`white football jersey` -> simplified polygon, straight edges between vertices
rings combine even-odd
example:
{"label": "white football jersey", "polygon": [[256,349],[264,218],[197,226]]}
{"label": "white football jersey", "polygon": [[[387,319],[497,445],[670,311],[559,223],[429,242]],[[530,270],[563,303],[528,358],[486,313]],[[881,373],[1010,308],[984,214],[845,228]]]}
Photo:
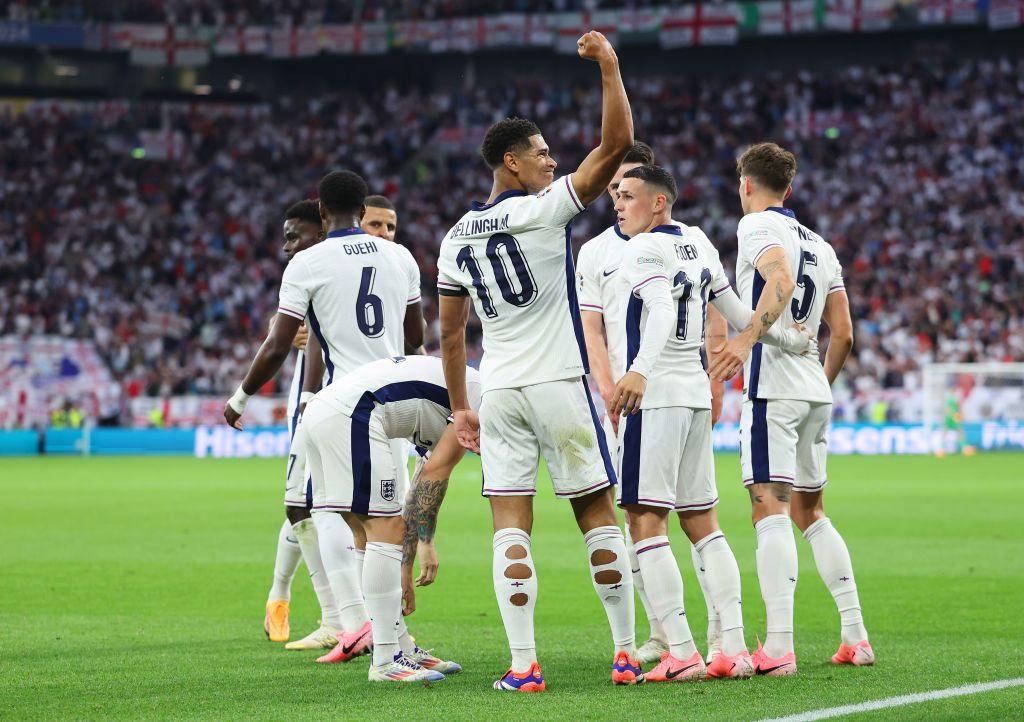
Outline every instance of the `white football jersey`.
{"label": "white football jersey", "polygon": [[589,371],[579,312],[570,244],[569,222],[585,208],[575,193],[569,176],[564,176],[534,196],[515,190],[503,192],[490,204],[473,203],[472,209],[447,233],[440,247],[438,289],[442,295],[471,295],[483,329],[483,356],[480,367],[484,391],[500,388],[514,388],[582,376]]}
{"label": "white football jersey", "polygon": [[294,370],[291,383],[288,394],[287,409],[287,422],[290,436],[294,436],[294,432],[299,416],[299,411],[300,399],[305,378],[305,352],[301,349],[297,351]]}
{"label": "white football jersey", "polygon": [[631,365],[639,349],[648,313],[638,291],[654,281],[667,281],[677,316],[675,329],[651,369],[641,409],[677,406],[706,409],[711,407],[710,383],[702,355],[707,305],[710,300],[730,286],[716,249],[700,228],[675,223],[660,226],[632,238],[626,246],[617,283],[627,344],[626,368]]}
{"label": "white football jersey", "polygon": [[[379,407],[383,411],[384,431],[389,439],[406,439],[424,451],[431,451],[440,439],[452,413],[441,358],[417,355],[386,358],[363,365],[320,392],[316,396],[339,412],[352,416],[362,411],[368,414]],[[469,403],[473,409],[479,409],[481,394],[480,375],[474,368],[466,367],[466,384]]]}
{"label": "white football jersey", "polygon": [[[817,335],[827,295],[845,289],[841,266],[833,248],[817,234],[799,223],[790,209],[770,208],[765,211],[746,215],[739,221],[738,232],[737,284],[741,299],[752,308],[756,308],[765,281],[755,267],[761,255],[770,248],[782,247],[787,257],[796,286],[793,296],[775,324],[786,328],[795,323],[802,323],[813,336]],[[751,399],[787,399],[814,402],[832,402],[832,393],[820,361],[815,355],[796,355],[776,347],[759,343],[754,346],[745,366],[746,395]]]}
{"label": "white football jersey", "polygon": [[616,223],[582,245],[578,256],[576,266],[577,291],[580,310],[601,313],[606,332],[608,353],[613,381],[617,381],[625,373],[626,367],[625,333],[622,324],[623,318],[619,310],[620,302],[616,276],[621,264],[623,251],[629,239],[619,229]]}
{"label": "white football jersey", "polygon": [[404,318],[407,306],[420,302],[419,271],[407,250],[390,242],[365,234],[358,227],[330,232],[325,240],[296,254],[286,268],[282,279],[278,312],[306,320],[322,346],[327,372],[326,384],[370,361],[404,353]]}

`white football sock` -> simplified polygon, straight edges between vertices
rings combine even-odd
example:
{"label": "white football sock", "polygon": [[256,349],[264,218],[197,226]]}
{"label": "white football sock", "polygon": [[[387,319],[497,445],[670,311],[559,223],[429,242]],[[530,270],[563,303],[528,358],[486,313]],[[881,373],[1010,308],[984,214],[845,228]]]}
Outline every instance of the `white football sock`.
{"label": "white football sock", "polygon": [[357,547],[356,548],[353,542],[353,547],[351,551],[353,562],[355,566],[357,576],[361,581],[365,559],[365,550]]}
{"label": "white football sock", "polygon": [[615,651],[626,650],[631,657],[635,656],[635,618],[632,575],[622,530],[617,526],[604,526],[592,529],[584,535],[593,586],[603,605],[610,624]]}
{"label": "white football sock", "polygon": [[634,588],[640,599],[649,624],[650,637],[663,642],[665,641],[665,632],[647,596],[639,563],[635,551],[628,524],[625,528],[625,540],[631,568]]}
{"label": "white football sock", "polygon": [[351,529],[339,513],[326,511],[314,511],[312,515],[318,534],[321,556],[329,584],[335,600],[344,631],[357,632],[369,618],[364,604],[360,580],[357,576],[350,549],[353,545]]}
{"label": "white football sock", "polygon": [[312,519],[304,519],[294,524],[292,528],[308,570],[311,582],[321,608],[321,618],[323,624],[336,628],[342,628],[341,620],[320,553],[319,540],[315,525]]}
{"label": "white football sock", "polygon": [[825,517],[810,525],[804,533],[805,538],[810,543],[819,574],[834,598],[840,615],[842,641],[850,646],[869,638],[863,623],[862,613],[848,549],[842,537],[833,526],[829,518]]}
{"label": "white football sock", "polygon": [[292,526],[287,517],[279,531],[273,581],[268,597],[268,601],[281,600],[290,600],[291,586],[293,578],[301,557],[301,553],[298,543],[292,534]]}
{"label": "white football sock", "polygon": [[495,532],[493,539],[493,560],[492,567],[493,581],[498,604],[508,639],[512,657],[512,671],[525,672],[536,659],[536,652],[534,632],[534,612],[538,590],[538,582],[531,552],[531,542],[529,534],[523,530],[515,528],[506,528]]}
{"label": "white football sock", "polygon": [[655,536],[635,543],[634,548],[639,560],[641,571],[645,578],[648,596],[666,631],[670,654],[677,659],[688,660],[696,651],[688,621],[685,614],[683,581],[670,547],[667,536]]}
{"label": "white football sock", "polygon": [[400,545],[381,542],[367,542],[365,563],[363,573],[363,585],[367,609],[370,615],[374,645],[373,654],[373,664],[377,666],[391,662],[399,650],[399,627],[401,623],[401,573],[402,549]]}
{"label": "white football sock", "polygon": [[779,658],[793,651],[793,615],[795,590],[798,574],[798,557],[790,517],[784,514],[767,516],[755,525],[758,544],[756,554],[756,562],[760,586],[766,609],[767,631],[764,649],[768,657]]}
{"label": "white football sock", "polygon": [[411,654],[415,649],[415,642],[409,632],[403,616],[400,616],[398,631],[398,640],[401,651],[405,654]]}
{"label": "white football sock", "polygon": [[693,548],[704,570],[703,575],[705,582],[705,600],[719,611],[722,651],[726,655],[731,656],[746,650],[743,634],[740,575],[737,563],[724,534],[720,531],[716,531],[696,543]]}
{"label": "white football sock", "polygon": [[719,612],[715,606],[714,600],[708,587],[706,568],[695,546],[691,543],[690,548],[693,567],[706,604],[708,621],[707,626],[707,639],[710,647],[712,638],[721,633],[721,622]]}

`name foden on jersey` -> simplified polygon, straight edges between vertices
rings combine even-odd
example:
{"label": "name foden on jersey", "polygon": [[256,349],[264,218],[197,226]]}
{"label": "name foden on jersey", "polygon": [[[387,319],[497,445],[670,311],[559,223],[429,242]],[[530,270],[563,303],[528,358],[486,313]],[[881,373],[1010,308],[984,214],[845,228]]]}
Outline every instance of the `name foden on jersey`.
{"label": "name foden on jersey", "polygon": [[461,221],[454,226],[451,233],[451,237],[464,236],[477,236],[486,233],[494,232],[507,229],[509,226],[509,215],[507,214],[501,217],[473,219]]}

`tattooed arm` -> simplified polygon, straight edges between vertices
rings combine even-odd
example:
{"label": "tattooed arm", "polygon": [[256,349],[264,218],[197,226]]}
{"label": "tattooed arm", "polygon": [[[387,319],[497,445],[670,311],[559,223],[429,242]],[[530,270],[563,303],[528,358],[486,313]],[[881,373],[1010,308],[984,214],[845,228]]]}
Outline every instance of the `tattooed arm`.
{"label": "tattooed arm", "polygon": [[415,586],[427,586],[435,580],[439,565],[434,544],[438,513],[446,492],[451,472],[465,454],[465,450],[459,443],[453,426],[449,426],[439,441],[428,459],[414,479],[407,497],[404,513],[405,533],[403,548],[403,569],[411,576],[413,562],[418,555],[420,559],[420,573]]}
{"label": "tattooed arm", "polygon": [[784,249],[780,246],[772,246],[761,254],[757,261],[756,268],[764,282],[763,289],[750,322],[739,334],[715,352],[715,358],[709,368],[709,375],[714,380],[726,380],[735,375],[742,367],[752,348],[776,321],[791,298],[795,285]]}

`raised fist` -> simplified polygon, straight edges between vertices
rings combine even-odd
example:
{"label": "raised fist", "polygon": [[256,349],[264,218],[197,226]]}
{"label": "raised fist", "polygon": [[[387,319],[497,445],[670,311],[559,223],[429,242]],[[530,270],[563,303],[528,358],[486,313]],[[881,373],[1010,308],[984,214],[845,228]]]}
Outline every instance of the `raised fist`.
{"label": "raised fist", "polygon": [[585,59],[599,62],[606,59],[615,57],[615,52],[607,38],[599,31],[593,30],[586,33],[578,39],[578,53],[580,57]]}

